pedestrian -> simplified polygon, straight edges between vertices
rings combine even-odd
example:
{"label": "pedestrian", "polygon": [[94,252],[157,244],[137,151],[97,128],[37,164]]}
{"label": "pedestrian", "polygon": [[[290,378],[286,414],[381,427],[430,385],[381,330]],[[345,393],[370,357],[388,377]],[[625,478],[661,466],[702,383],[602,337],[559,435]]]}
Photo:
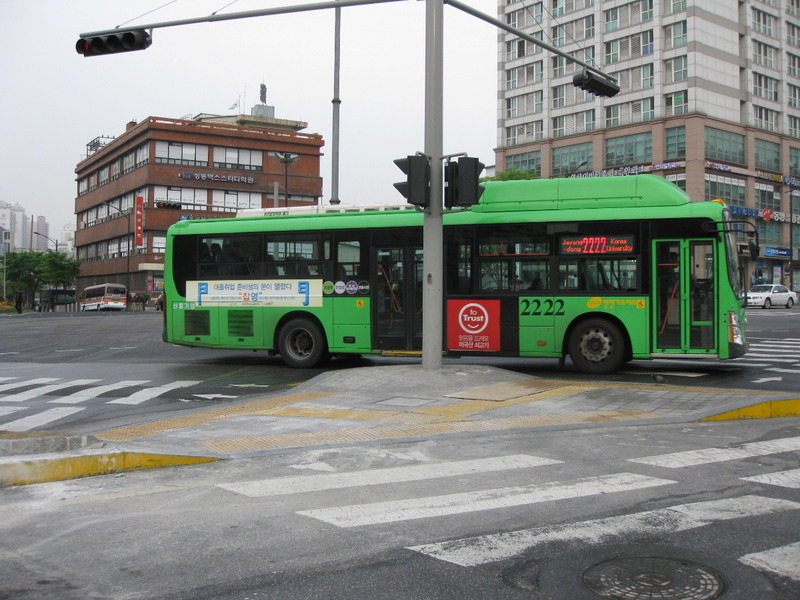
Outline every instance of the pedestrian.
{"label": "pedestrian", "polygon": [[19,315],[22,313],[22,309],[24,298],[22,291],[18,288],[16,291],[15,300],[15,307]]}
{"label": "pedestrian", "polygon": [[144,312],[146,308],[147,301],[147,297],[143,294],[139,297],[139,301],[141,305],[141,311]]}

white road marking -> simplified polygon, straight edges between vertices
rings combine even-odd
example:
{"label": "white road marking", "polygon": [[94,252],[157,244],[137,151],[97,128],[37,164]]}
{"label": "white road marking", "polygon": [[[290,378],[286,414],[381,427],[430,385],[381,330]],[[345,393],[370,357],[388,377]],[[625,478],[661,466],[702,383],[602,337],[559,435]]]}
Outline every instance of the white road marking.
{"label": "white road marking", "polygon": [[757,380],[752,380],[752,383],[763,383],[773,381],[778,381],[778,382],[782,381],[782,377],[764,377],[766,378],[755,379]]}
{"label": "white road marking", "polygon": [[[24,407],[4,407],[0,406],[0,416],[3,416],[11,414],[20,410],[24,410],[26,408]],[[2,425],[0,425],[0,430],[2,427]]]}
{"label": "white road marking", "polygon": [[741,478],[742,480],[794,489],[800,489],[800,469],[794,469],[786,471],[771,473],[748,477]]}
{"label": "white road marking", "polygon": [[650,511],[561,525],[555,525],[447,541],[410,547],[408,549],[448,562],[465,567],[477,566],[514,557],[529,549],[546,543],[562,541],[584,542],[588,544],[604,543],[610,538],[634,533],[656,537],[706,526],[716,522],[755,516],[761,516],[791,510],[800,510],[800,503],[759,496],[741,496],[743,497],[684,504]]}
{"label": "white road marking", "polygon": [[55,391],[69,387],[85,385],[101,381],[101,379],[78,379],[74,380],[66,381],[56,384],[52,384],[43,386],[30,390],[7,396],[1,399],[5,402],[20,402],[29,400],[38,397],[47,395]]}
{"label": "white road marking", "polygon": [[77,412],[84,410],[83,407],[74,408],[72,407],[56,407],[33,415],[4,424],[2,428],[9,431],[27,431],[50,423],[61,419]]}
{"label": "white road marking", "polygon": [[437,517],[494,509],[506,508],[571,498],[575,498],[647,488],[672,484],[677,482],[628,473],[622,473],[581,479],[570,483],[555,482],[486,490],[421,498],[300,511],[296,514],[315,518],[342,528],[389,523],[407,520]]}
{"label": "white road marking", "polygon": [[800,374],[800,369],[791,369],[775,368],[771,368],[767,367],[766,370],[774,372],[784,373],[795,374]]}
{"label": "white road marking", "polygon": [[60,398],[48,401],[48,403],[65,404],[75,404],[98,397],[100,395],[109,391],[126,387],[140,386],[150,382],[150,380],[124,380],[115,383],[93,387],[78,391]]}
{"label": "white road marking", "polygon": [[0,393],[10,390],[31,385],[35,385],[57,381],[61,378],[34,378],[36,379],[25,380],[12,383],[0,384]]}
{"label": "white road marking", "polygon": [[635,459],[629,459],[629,462],[639,463],[668,468],[679,468],[767,455],[800,450],[800,436],[761,442],[746,443],[737,448],[711,448],[646,457]]}
{"label": "white road marking", "polygon": [[137,405],[156,397],[173,389],[190,386],[200,383],[200,381],[175,381],[157,387],[147,388],[124,398],[120,398],[109,402],[107,404]]}
{"label": "white road marking", "polygon": [[800,542],[795,543],[761,552],[749,554],[742,557],[738,560],[746,564],[762,570],[767,570],[780,576],[792,579],[796,581],[800,581]]}
{"label": "white road marking", "polygon": [[283,477],[265,480],[258,480],[218,485],[218,487],[250,497],[259,497],[312,492],[317,491],[425,480],[455,476],[537,467],[562,463],[560,461],[526,455],[512,455],[508,456],[430,464],[416,465],[352,472]]}

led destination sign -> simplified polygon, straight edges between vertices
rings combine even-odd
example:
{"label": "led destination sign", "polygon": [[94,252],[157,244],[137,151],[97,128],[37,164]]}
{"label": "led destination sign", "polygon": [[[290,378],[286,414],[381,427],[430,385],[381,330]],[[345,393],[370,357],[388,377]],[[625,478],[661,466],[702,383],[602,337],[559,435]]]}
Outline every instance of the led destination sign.
{"label": "led destination sign", "polygon": [[612,254],[628,253],[632,253],[636,251],[635,236],[619,235],[610,235],[608,236],[565,236],[560,239],[560,254],[565,255]]}

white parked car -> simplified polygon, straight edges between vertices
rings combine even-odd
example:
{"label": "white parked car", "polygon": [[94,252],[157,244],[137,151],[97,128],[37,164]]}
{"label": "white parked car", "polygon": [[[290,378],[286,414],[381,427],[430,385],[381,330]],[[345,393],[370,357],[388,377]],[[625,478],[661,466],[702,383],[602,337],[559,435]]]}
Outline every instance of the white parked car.
{"label": "white parked car", "polygon": [[784,286],[779,284],[762,284],[753,286],[747,293],[747,306],[760,306],[767,309],[774,305],[779,306],[784,306],[790,309],[797,300],[796,294]]}

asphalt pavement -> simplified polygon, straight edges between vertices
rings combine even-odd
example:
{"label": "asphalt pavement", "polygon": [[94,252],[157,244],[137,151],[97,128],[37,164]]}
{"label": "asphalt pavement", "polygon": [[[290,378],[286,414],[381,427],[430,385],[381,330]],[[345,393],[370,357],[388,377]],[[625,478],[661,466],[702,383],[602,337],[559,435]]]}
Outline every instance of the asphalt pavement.
{"label": "asphalt pavement", "polygon": [[532,377],[500,368],[478,365],[446,365],[440,370],[426,370],[420,365],[355,368],[324,373],[284,393],[225,404],[218,407],[184,411],[178,416],[127,425],[86,435],[40,432],[26,433],[0,432],[0,486],[49,481],[110,472],[236,458],[296,448],[323,447],[506,431],[648,425],[714,420],[800,416],[800,393],[761,392],[752,390],[686,387],[658,378],[651,384],[629,384],[602,381],[580,382]]}

